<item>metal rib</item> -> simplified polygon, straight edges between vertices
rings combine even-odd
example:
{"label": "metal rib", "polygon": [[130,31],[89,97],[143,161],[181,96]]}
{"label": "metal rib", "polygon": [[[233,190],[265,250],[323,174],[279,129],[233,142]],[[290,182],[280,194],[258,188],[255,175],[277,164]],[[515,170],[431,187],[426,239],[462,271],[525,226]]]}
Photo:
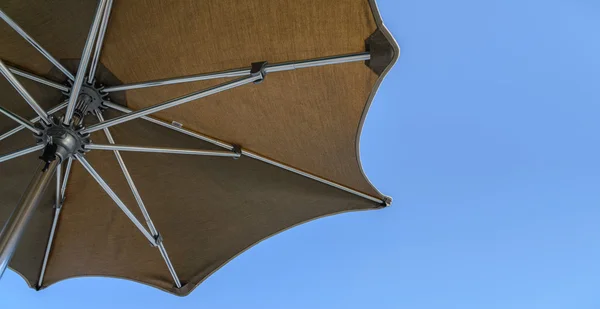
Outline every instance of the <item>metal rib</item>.
{"label": "metal rib", "polygon": [[37,50],[47,59],[68,77],[69,79],[74,80],[74,75],[70,72],[63,66],[43,48],[16,23],[1,10],[0,11],[0,17],[12,28],[19,34]]}
{"label": "metal rib", "polygon": [[103,179],[93,168],[87,160],[80,154],[75,155],[76,158],[88,172],[113,200],[117,205],[142,233],[148,240],[151,244],[155,246],[157,245],[156,241],[153,236],[149,233],[139,221],[116,194],[108,185]]}
{"label": "metal rib", "polygon": [[58,221],[61,211],[62,208],[56,208],[55,210],[49,237],[47,243],[46,249],[39,278],[37,284],[37,289],[41,288],[42,286],[49,257],[51,250],[56,229]]}
{"label": "metal rib", "polygon": [[[215,139],[196,133],[163,121],[153,118],[150,116],[144,116],[140,118],[145,120],[167,128],[181,133],[190,136],[213,144],[228,150],[233,150],[233,146]],[[130,113],[133,111],[121,105],[106,101],[102,103],[108,107],[124,113]]]}
{"label": "metal rib", "polygon": [[[21,125],[1,135],[0,136],[0,141],[14,134],[15,134],[25,128],[25,126]],[[47,111],[47,114],[51,115],[59,110],[63,109],[67,105],[66,101]],[[39,121],[41,117],[37,116],[29,120],[30,122],[34,123]]]}
{"label": "metal rib", "polygon": [[[317,176],[267,158],[252,152],[242,149],[242,154],[251,158],[276,166],[289,171],[317,181],[347,192],[378,203],[385,203],[381,199],[371,196],[345,186],[333,182]],[[220,141],[199,133],[186,129],[176,127],[166,122],[150,117],[142,117],[142,119],[146,120],[159,125],[195,138],[205,141],[229,150],[233,150],[233,145]],[[116,110],[126,113],[131,113],[132,111],[125,107],[113,103],[105,102],[105,105]]]}
{"label": "metal rib", "polygon": [[100,0],[93,22],[90,28],[86,42],[84,47],[75,79],[72,89],[63,123],[69,125],[73,116],[75,110],[75,106],[87,71],[89,61],[100,24],[105,6],[107,0]]}
{"label": "metal rib", "polygon": [[71,157],[69,157],[65,171],[64,180],[63,178],[62,186],[60,192],[61,199],[63,199],[64,200],[66,192],[67,185],[70,174],[71,168],[72,168],[73,158]]}
{"label": "metal rib", "polygon": [[58,164],[57,170],[56,173],[56,179],[55,198],[55,207],[59,209],[62,203],[62,200],[61,187],[62,189],[61,182],[62,164]]}
{"label": "metal rib", "polygon": [[[156,238],[160,237],[159,233],[154,224],[148,212],[136,186],[119,151],[113,151],[121,169],[139,207],[145,219],[150,232]],[[159,250],[172,276],[176,286],[180,289],[181,283],[172,264],[162,241],[159,241],[158,246]],[[104,128],[104,132],[110,144],[115,144],[113,137],[108,128]],[[99,112],[95,112],[99,121],[104,121],[103,115]]]}
{"label": "metal rib", "polygon": [[370,60],[370,52],[365,52],[361,53],[355,54],[327,57],[309,60],[306,60],[269,65],[265,70],[267,73],[271,73],[305,68],[347,63],[354,62],[358,62]]}
{"label": "metal rib", "polygon": [[56,181],[55,204],[55,208],[53,220],[50,232],[47,243],[43,261],[41,270],[40,275],[38,279],[37,286],[38,289],[42,287],[43,281],[45,274],[49,257],[58,221],[62,206],[61,185],[61,178],[62,164],[58,164],[56,172]]}
{"label": "metal rib", "polygon": [[42,143],[37,145],[15,151],[11,153],[0,156],[0,163],[5,161],[25,155],[42,149],[45,147]]}
{"label": "metal rib", "polygon": [[68,92],[70,88],[66,86],[61,84],[44,78],[28,72],[15,68],[16,67],[7,66],[10,71],[14,74],[37,82],[57,89],[64,92]]}
{"label": "metal rib", "polygon": [[251,83],[262,78],[259,74],[258,76],[250,76],[225,83],[200,91],[162,103],[155,105],[124,115],[114,118],[110,120],[93,125],[86,129],[82,130],[82,133],[90,133],[128,121],[172,107],[176,106],[205,97],[224,91]]}
{"label": "metal rib", "polygon": [[102,21],[100,26],[98,35],[92,60],[90,67],[88,78],[88,83],[91,84],[94,82],[94,78],[97,67],[99,60],[102,47],[103,41],[110,16],[113,0],[108,0],[102,17]]}
{"label": "metal rib", "polygon": [[[251,68],[236,69],[218,72],[199,74],[175,78],[161,79],[142,82],[108,87],[102,90],[105,92],[111,92],[122,91],[167,85],[200,81],[213,79],[246,76],[250,74]],[[354,54],[329,57],[298,61],[267,65],[265,71],[267,73],[279,72],[304,68],[361,61],[366,61],[370,59],[370,54],[369,52]]]}
{"label": "metal rib", "polygon": [[102,90],[103,91],[108,93],[111,92],[124,91],[128,90],[146,88],[160,86],[183,83],[192,82],[215,79],[222,78],[226,78],[246,76],[250,74],[250,69],[238,69],[240,70],[235,70],[220,72],[201,74],[187,76],[175,78],[163,79],[149,81],[116,86],[108,87]]}
{"label": "metal rib", "polygon": [[41,132],[39,129],[35,128],[34,124],[18,115],[0,106],[0,112],[18,123],[23,127],[28,129],[36,134],[40,134]]}
{"label": "metal rib", "polygon": [[9,70],[2,60],[0,60],[0,71],[9,82],[25,100],[32,108],[46,123],[50,123],[50,122],[46,113],[36,101]]}
{"label": "metal rib", "polygon": [[38,289],[42,287],[44,277],[50,252],[58,222],[64,201],[65,197],[66,189],[72,165],[73,159],[72,157],[69,157],[62,182],[60,181],[61,165],[58,166],[57,171],[57,183],[56,190],[55,211],[52,225],[48,241],[40,275],[37,287]]}
{"label": "metal rib", "polygon": [[382,200],[363,193],[342,185],[303,171],[281,163],[267,158],[259,155],[253,152],[242,150],[242,155],[276,166],[283,169],[294,173],[314,180],[330,186],[347,192],[378,203],[383,203]]}
{"label": "metal rib", "polygon": [[234,152],[222,151],[201,150],[191,149],[174,148],[156,147],[148,147],[136,146],[113,144],[109,145],[97,144],[89,144],[85,146],[86,149],[95,150],[104,150],[121,151],[138,152],[153,153],[176,154],[194,155],[203,156],[228,157],[238,158],[240,155]]}
{"label": "metal rib", "polygon": [[175,285],[178,289],[182,287],[182,285],[168,255],[166,248],[164,246],[163,242],[161,241],[158,246],[159,251],[165,262],[171,275],[174,280]]}

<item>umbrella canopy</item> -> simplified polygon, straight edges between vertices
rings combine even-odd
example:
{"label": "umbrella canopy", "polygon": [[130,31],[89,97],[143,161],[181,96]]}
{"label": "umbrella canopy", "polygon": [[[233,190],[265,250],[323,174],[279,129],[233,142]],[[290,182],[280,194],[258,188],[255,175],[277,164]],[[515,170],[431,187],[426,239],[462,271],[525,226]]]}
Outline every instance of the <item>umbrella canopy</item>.
{"label": "umbrella canopy", "polygon": [[[298,1],[254,0],[164,1],[156,0],[46,1],[20,0],[1,4],[0,49],[4,78],[0,83],[4,115],[0,123],[0,225],[5,223],[20,200],[40,162],[37,158],[60,138],[51,131],[60,128],[74,133],[79,147],[65,154],[56,151],[56,185],[46,192],[31,218],[9,266],[23,277],[31,287],[39,289],[68,278],[83,276],[107,276],[135,280],[181,296],[189,293],[207,277],[237,255],[269,236],[313,219],[343,212],[382,208],[392,201],[372,186],[361,169],[358,148],[361,127],[378,86],[399,55],[399,49],[383,25],[373,0],[304,0]],[[16,115],[35,121],[36,112],[42,119],[33,127],[18,127]],[[14,79],[26,90],[17,93]],[[82,118],[81,128],[73,123]]]}

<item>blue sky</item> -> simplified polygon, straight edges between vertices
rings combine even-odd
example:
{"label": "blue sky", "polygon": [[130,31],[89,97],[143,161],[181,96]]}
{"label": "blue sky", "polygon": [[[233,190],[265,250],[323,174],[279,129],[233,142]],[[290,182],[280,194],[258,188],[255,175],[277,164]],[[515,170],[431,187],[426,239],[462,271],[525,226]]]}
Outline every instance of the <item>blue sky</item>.
{"label": "blue sky", "polygon": [[346,214],[315,221],[274,237],[249,250],[211,277],[188,297],[179,298],[140,284],[114,279],[88,278],[65,281],[39,293],[29,289],[16,273],[8,271],[0,282],[0,308],[149,308],[185,306],[189,308],[511,308],[600,308],[600,123],[600,36],[600,2],[593,0],[417,1],[379,0],[384,20],[402,47],[402,57],[384,83],[368,115],[361,141],[362,163],[370,179],[381,191],[394,197],[395,204],[386,210]]}

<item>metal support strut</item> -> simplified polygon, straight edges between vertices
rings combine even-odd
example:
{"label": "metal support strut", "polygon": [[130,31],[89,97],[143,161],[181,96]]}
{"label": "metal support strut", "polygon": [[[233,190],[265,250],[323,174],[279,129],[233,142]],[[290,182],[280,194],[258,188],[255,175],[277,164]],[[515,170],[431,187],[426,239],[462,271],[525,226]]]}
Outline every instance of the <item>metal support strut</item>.
{"label": "metal support strut", "polygon": [[102,19],[107,0],[100,0],[96,12],[95,16],[89,31],[87,39],[85,44],[76,76],[73,85],[66,112],[63,121],[64,124],[69,125],[73,117],[75,111],[75,107],[80,91],[85,79],[85,76],[91,56],[95,41]]}
{"label": "metal support strut", "polygon": [[51,250],[58,222],[61,212],[64,201],[66,188],[67,183],[72,165],[73,159],[69,157],[67,164],[62,182],[61,183],[61,178],[62,166],[60,165],[58,166],[56,174],[56,185],[55,200],[54,215],[50,233],[47,244],[43,262],[36,288],[39,290],[43,285],[43,281],[45,274],[49,257]]}
{"label": "metal support strut", "polygon": [[[170,123],[148,116],[142,116],[140,118],[158,125],[178,132],[223,148],[241,156],[246,156],[283,169],[308,178],[361,197],[375,202],[388,205],[391,201],[380,199],[366,194],[353,189],[317,176],[284,164],[270,159],[250,151],[242,149],[236,150],[234,145],[229,143],[224,142],[184,128],[174,126]],[[127,114],[135,112],[123,106],[110,102],[104,102],[103,104],[109,108],[122,112]],[[96,145],[88,145],[87,148],[92,150]],[[95,149],[101,149],[106,147],[100,146]],[[115,148],[107,148],[111,150]]]}
{"label": "metal support strut", "polygon": [[42,198],[46,189],[51,181],[59,163],[59,159],[55,159],[44,169],[45,162],[41,162],[29,186],[18,205],[11,215],[0,233],[0,279],[16,250],[19,241],[25,229],[28,222],[31,218],[35,210]]}
{"label": "metal support strut", "polygon": [[[182,286],[177,274],[165,248],[162,237],[155,226],[148,212],[136,186],[119,151],[114,149],[114,154],[121,169],[140,209],[145,219],[150,232],[153,236],[156,242],[156,244],[162,257],[165,262],[177,288],[181,288]],[[104,128],[104,132],[110,144],[114,144],[115,142],[113,137],[108,128]],[[99,121],[104,121],[103,115],[99,112],[95,112]]]}

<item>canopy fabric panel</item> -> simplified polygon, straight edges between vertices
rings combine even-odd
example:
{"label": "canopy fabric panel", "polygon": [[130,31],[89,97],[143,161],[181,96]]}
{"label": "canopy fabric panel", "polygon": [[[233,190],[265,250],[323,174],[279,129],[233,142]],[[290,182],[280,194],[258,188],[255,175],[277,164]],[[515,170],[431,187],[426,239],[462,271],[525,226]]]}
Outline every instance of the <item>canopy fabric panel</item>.
{"label": "canopy fabric panel", "polygon": [[[383,26],[372,0],[240,1],[236,0],[180,1],[142,0],[115,0],[100,60],[103,75],[98,81],[109,86],[248,67],[254,62],[278,63],[365,52],[367,41],[374,33],[390,47],[395,59],[377,60],[377,71],[364,61],[270,73],[262,83],[247,85],[162,111],[153,115],[168,122],[175,121],[188,129],[237,145],[271,159],[382,200],[387,198],[373,187],[362,171],[358,151],[358,139],[367,110],[386,71],[398,56],[397,47]],[[70,277],[97,275],[130,279],[184,296],[229,260],[267,237],[307,221],[338,213],[379,208],[383,205],[248,157],[238,159],[161,154],[121,153],[161,235],[183,287],[177,289],[159,253],[152,247],[108,196],[78,163],[74,162],[60,219],[42,288]],[[2,3],[0,8],[74,73],[96,8],[95,1],[62,0],[58,1],[21,0]],[[46,204],[39,207],[10,266],[24,277],[32,288],[36,286],[52,219],[52,193],[49,189]],[[219,149],[210,144],[139,119],[109,128],[118,144],[206,149]],[[44,57],[4,23],[0,22],[0,58],[11,64],[55,80],[67,80]],[[27,185],[39,154],[30,155],[0,164],[0,225],[5,221]],[[225,82],[228,78],[133,90],[111,94],[113,101],[136,110]],[[85,156],[140,221],[145,221],[111,151],[92,151]],[[27,118],[35,115],[6,81],[1,80],[0,89],[4,99],[1,105]],[[31,82],[23,82],[44,108],[55,107],[63,98],[60,92]],[[31,145],[35,142],[28,131],[20,133],[0,142],[0,154]],[[0,117],[0,134],[12,129],[15,123]],[[90,137],[96,144],[108,143],[99,130]],[[118,116],[116,111],[107,111],[106,118]]]}

